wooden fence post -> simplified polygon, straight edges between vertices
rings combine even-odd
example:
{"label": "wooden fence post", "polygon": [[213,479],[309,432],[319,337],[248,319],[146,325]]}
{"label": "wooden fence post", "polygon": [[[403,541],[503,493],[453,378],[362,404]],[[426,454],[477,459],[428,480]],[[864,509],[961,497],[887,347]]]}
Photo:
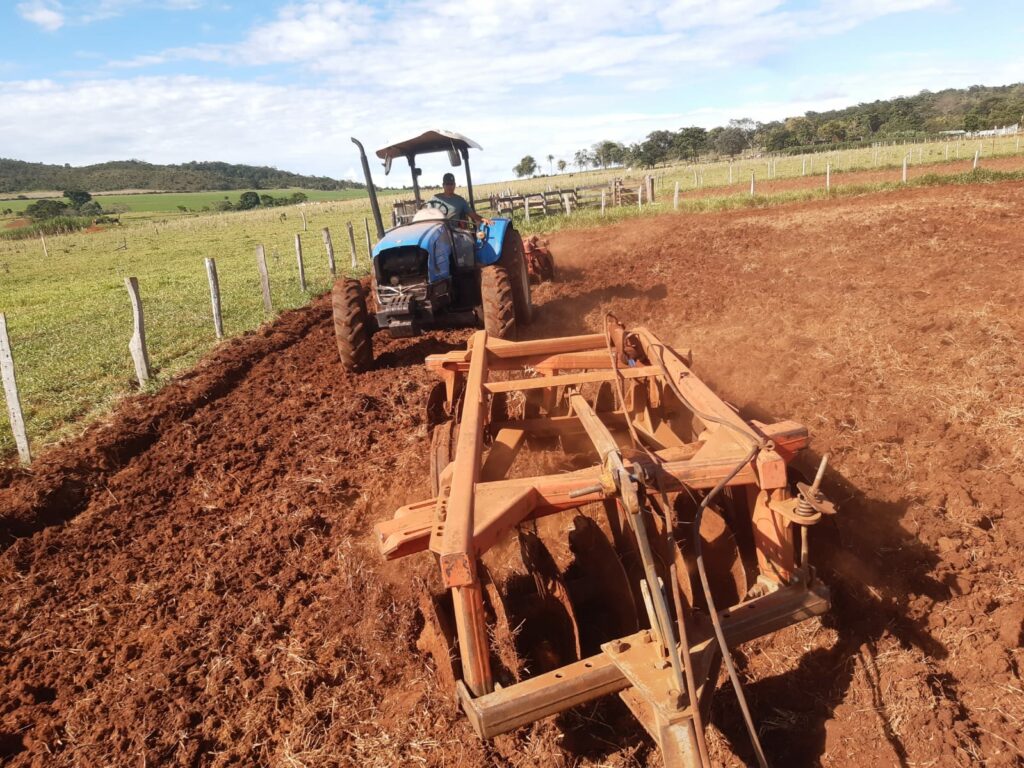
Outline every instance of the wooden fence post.
{"label": "wooden fence post", "polygon": [[44,235],[42,231],[40,231],[40,237],[42,245],[44,252],[44,257],[48,260],[48,251]]}
{"label": "wooden fence post", "polygon": [[904,156],[902,164],[902,183],[907,183],[908,177],[908,160],[907,156]]}
{"label": "wooden fence post", "polygon": [[300,204],[300,212],[302,220],[303,226],[303,231],[307,231],[307,223],[305,209],[305,203]]}
{"label": "wooden fence post", "polygon": [[301,238],[301,234],[296,233],[295,238],[295,247],[298,269],[300,291],[306,292],[306,285]]}
{"label": "wooden fence post", "polygon": [[749,193],[752,198],[755,194],[755,172],[752,168],[751,172],[750,183],[750,191]]}
{"label": "wooden fence post", "polygon": [[530,222],[530,197],[527,193],[524,197],[524,210],[525,222],[528,223]]}
{"label": "wooden fence post", "polygon": [[643,199],[643,186],[637,188],[637,195],[638,211],[642,211]]}
{"label": "wooden fence post", "polygon": [[6,317],[4,313],[0,313],[0,375],[2,379],[10,425],[16,444],[20,460],[24,464],[31,464],[31,455],[16,380],[12,349],[8,335]]}
{"label": "wooden fence post", "polygon": [[272,313],[272,305],[270,284],[264,246],[261,244],[256,247],[257,268],[259,273],[264,309],[267,314]]}
{"label": "wooden fence post", "polygon": [[826,191],[828,192],[830,191],[831,175],[831,164],[827,162],[826,167]]}
{"label": "wooden fence post", "polygon": [[606,190],[602,189],[601,194],[601,215],[603,216],[605,215],[606,201]]}
{"label": "wooden fence post", "polygon": [[141,300],[137,278],[133,276],[124,279],[131,301],[133,314],[134,328],[132,337],[129,344],[129,349],[133,359],[137,376],[140,386],[144,386],[150,378],[150,363],[146,346],[143,308]]}
{"label": "wooden fence post", "polygon": [[347,222],[347,229],[350,241],[351,257],[351,266],[354,270],[357,266],[357,257],[353,226],[351,222]]}
{"label": "wooden fence post", "polygon": [[980,151],[980,147],[975,153],[973,162],[973,166],[972,170],[976,170],[979,165]]}
{"label": "wooden fence post", "polygon": [[572,208],[570,198],[568,193],[563,192],[562,195],[563,204],[566,215],[571,214]]}
{"label": "wooden fence post", "polygon": [[677,180],[675,183],[673,201],[673,206],[674,210],[678,210],[679,204],[679,183]]}
{"label": "wooden fence post", "polygon": [[322,229],[322,236],[327,253],[329,270],[332,276],[336,275],[336,271],[335,258],[333,246],[328,226]]}
{"label": "wooden fence post", "polygon": [[806,157],[802,157],[801,176],[805,176],[806,174]]}
{"label": "wooden fence post", "polygon": [[[654,203],[655,199],[655,178],[653,174],[646,176],[646,198],[649,203]],[[703,180],[701,172],[701,185]]]}
{"label": "wooden fence post", "polygon": [[219,289],[219,282],[215,260],[212,258],[205,258],[205,264],[210,288],[212,311],[215,329],[216,339],[223,339],[223,328],[221,304],[221,299]]}

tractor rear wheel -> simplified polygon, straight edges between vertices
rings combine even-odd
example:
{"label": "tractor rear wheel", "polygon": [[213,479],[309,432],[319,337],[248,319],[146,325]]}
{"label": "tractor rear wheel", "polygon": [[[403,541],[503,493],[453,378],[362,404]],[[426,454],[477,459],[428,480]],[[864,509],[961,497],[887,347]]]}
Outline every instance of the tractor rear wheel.
{"label": "tractor rear wheel", "polygon": [[514,303],[517,323],[521,326],[528,325],[532,320],[533,311],[531,289],[526,261],[525,251],[521,235],[517,231],[510,229],[506,237],[501,261],[509,271],[512,282]]}
{"label": "tractor rear wheel", "polygon": [[372,340],[372,333],[364,289],[358,280],[342,278],[335,282],[332,291],[333,324],[337,347],[342,365],[348,372],[362,372],[370,369],[373,363]]}
{"label": "tractor rear wheel", "polygon": [[488,266],[482,267],[479,272],[482,309],[484,327],[489,336],[514,341],[517,336],[517,320],[514,293],[509,271],[503,263],[499,262]]}

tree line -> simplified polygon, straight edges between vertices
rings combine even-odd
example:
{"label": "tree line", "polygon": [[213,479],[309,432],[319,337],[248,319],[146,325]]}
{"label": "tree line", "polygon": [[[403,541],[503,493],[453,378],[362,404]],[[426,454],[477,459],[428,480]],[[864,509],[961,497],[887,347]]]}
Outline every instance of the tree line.
{"label": "tree line", "polygon": [[55,189],[86,189],[96,192],[141,189],[182,192],[248,189],[256,190],[298,187],[307,189],[334,190],[365,187],[361,183],[318,176],[308,176],[279,170],[272,167],[212,162],[192,162],[175,165],[156,165],[137,160],[118,161],[79,167],[55,165],[0,158],[0,193]]}
{"label": "tree line", "polygon": [[[977,86],[933,92],[925,90],[914,96],[877,101],[826,112],[809,111],[803,115],[775,121],[759,122],[747,118],[730,120],[727,125],[708,129],[698,126],[653,131],[642,141],[629,144],[605,139],[574,153],[571,163],[580,170],[611,166],[650,167],[667,162],[694,160],[709,155],[732,157],[751,150],[785,153],[809,152],[889,140],[919,140],[939,135],[945,131],[975,131],[1024,122],[1024,83],[1005,86]],[[512,170],[519,177],[534,175],[543,170],[533,156],[527,154]],[[547,155],[549,173],[555,172],[554,155]],[[558,159],[558,172],[563,172],[570,164],[564,159]]]}

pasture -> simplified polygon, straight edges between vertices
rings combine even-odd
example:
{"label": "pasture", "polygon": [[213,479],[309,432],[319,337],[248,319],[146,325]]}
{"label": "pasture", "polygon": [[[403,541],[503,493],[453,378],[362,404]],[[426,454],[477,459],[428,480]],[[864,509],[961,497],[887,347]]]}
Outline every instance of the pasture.
{"label": "pasture", "polygon": [[[105,193],[95,193],[94,197],[105,210],[121,206],[131,213],[181,213],[181,207],[195,212],[227,199],[235,204],[245,189],[234,190],[191,192]],[[356,189],[334,190],[314,190],[294,188],[258,190],[259,194],[268,194],[276,198],[288,197],[297,192],[303,192],[310,201],[340,201],[356,199],[367,196],[364,190]],[[48,194],[35,194],[29,199],[18,199],[14,194],[0,199],[0,210],[11,208],[15,214],[21,213],[26,207],[37,199],[46,198],[60,199],[62,193],[55,191]]]}

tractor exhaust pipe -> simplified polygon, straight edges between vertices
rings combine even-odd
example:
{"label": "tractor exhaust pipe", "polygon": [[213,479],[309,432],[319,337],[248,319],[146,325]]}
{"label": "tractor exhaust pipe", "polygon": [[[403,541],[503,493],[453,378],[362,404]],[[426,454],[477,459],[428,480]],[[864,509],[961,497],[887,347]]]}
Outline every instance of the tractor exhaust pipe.
{"label": "tractor exhaust pipe", "polygon": [[385,232],[381,214],[376,194],[376,190],[374,186],[368,161],[363,145],[360,141],[353,137],[350,139],[359,149],[362,167],[371,207],[376,227],[378,239],[383,239]]}

